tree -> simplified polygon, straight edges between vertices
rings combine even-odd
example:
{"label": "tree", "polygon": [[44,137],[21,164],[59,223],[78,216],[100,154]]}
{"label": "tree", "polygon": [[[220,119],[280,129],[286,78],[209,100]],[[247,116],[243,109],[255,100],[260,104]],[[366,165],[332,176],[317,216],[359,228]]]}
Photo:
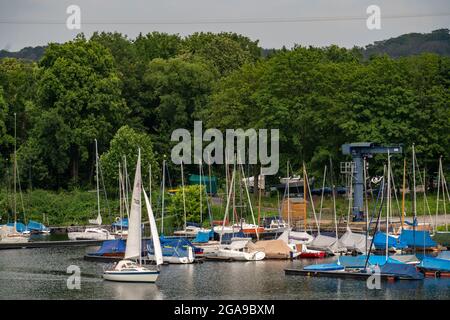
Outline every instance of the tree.
{"label": "tree", "polygon": [[184,128],[189,129],[193,128],[193,121],[198,118],[197,114],[206,106],[208,97],[211,92],[213,84],[216,78],[216,74],[200,59],[192,59],[184,57],[166,59],[156,58],[149,63],[144,79],[145,89],[144,93],[146,109],[145,121],[146,127],[152,128],[156,134],[154,139],[158,149],[167,155],[170,151],[170,137],[173,130],[179,128]]}
{"label": "tree", "polygon": [[248,38],[234,33],[224,33],[214,34],[209,32],[207,33],[200,32],[202,33],[195,33],[187,37],[183,43],[183,52],[187,52],[201,57],[212,64],[222,76],[227,75],[233,71],[238,69],[243,65],[247,63],[254,63],[260,58],[262,53],[261,48],[258,47],[258,41],[252,41]]}
{"label": "tree", "polygon": [[[93,160],[92,148],[94,139],[99,140],[99,147],[101,151],[111,137],[113,132],[122,124],[128,113],[128,109],[121,97],[121,83],[110,52],[96,41],[88,41],[81,35],[74,40],[63,44],[50,44],[39,64],[41,69],[37,86],[37,98],[40,109],[40,115],[34,119],[34,124],[32,135],[38,139],[37,144],[44,147],[38,149],[38,156],[52,167],[58,168],[57,173],[69,173],[73,183],[79,184],[80,166],[85,177],[91,176]],[[45,146],[53,146],[58,143],[55,149],[62,149],[60,153],[54,158],[45,152]],[[67,155],[61,157],[61,152]]]}
{"label": "tree", "polygon": [[[186,221],[194,223],[200,223],[200,192],[203,192],[203,196],[205,194],[204,185],[194,185],[190,186],[184,186],[184,195],[186,211]],[[171,197],[170,203],[168,206],[168,211],[170,214],[175,216],[174,227],[177,228],[182,228],[184,225],[184,215],[183,194],[181,186],[177,191],[174,196]],[[202,222],[208,220],[206,197],[202,196]]]}
{"label": "tree", "polygon": [[104,174],[106,185],[111,189],[116,190],[118,183],[118,176],[119,164],[120,162],[123,169],[123,160],[126,156],[127,168],[131,185],[133,184],[134,175],[138,154],[139,147],[141,151],[141,166],[143,183],[148,192],[149,170],[150,164],[152,168],[152,181],[156,181],[159,174],[158,164],[153,149],[153,144],[150,136],[142,132],[139,132],[127,126],[122,126],[116,133],[114,137],[111,141],[109,150],[105,153],[101,155],[100,160],[101,167]]}

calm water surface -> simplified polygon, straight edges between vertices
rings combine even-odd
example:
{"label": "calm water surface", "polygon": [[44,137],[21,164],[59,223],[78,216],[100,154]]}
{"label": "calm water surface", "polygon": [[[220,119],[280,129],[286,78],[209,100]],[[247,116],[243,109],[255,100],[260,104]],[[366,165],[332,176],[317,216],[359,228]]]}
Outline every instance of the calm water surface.
{"label": "calm water surface", "polygon": [[[306,264],[328,262],[334,259],[291,261],[227,262],[207,262],[189,265],[165,265],[156,284],[134,284],[110,282],[102,280],[103,263],[83,261],[83,254],[94,251],[97,247],[67,247],[65,248],[50,248],[7,250],[0,251],[0,299],[450,299],[450,279],[427,279],[423,281],[403,281],[391,283],[382,282],[382,290],[368,290],[364,280],[321,278],[308,278],[300,276],[285,276],[283,268],[299,268]],[[69,265],[78,265],[81,270],[81,290],[68,290],[66,283],[69,275],[66,271]]]}

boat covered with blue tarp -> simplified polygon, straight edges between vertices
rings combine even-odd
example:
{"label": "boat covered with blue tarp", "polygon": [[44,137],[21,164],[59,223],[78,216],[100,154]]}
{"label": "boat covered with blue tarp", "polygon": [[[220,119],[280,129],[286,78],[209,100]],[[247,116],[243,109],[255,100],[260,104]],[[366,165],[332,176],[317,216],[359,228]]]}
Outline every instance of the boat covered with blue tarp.
{"label": "boat covered with blue tarp", "polygon": [[207,243],[209,240],[214,238],[214,231],[212,230],[210,231],[198,231],[197,235],[196,236],[192,241],[194,243]]}
{"label": "boat covered with blue tarp", "polygon": [[418,268],[425,271],[435,271],[446,272],[450,272],[450,260],[432,257],[424,257],[421,262],[417,265]]}
{"label": "boat covered with blue tarp", "polygon": [[304,267],[303,270],[310,271],[338,271],[343,270],[346,268],[344,266],[337,263],[330,263],[328,264],[317,264],[309,265]]}
{"label": "boat covered with blue tarp", "polygon": [[126,246],[126,240],[124,239],[117,239],[113,240],[104,240],[101,246],[96,252],[90,253],[87,255],[98,256],[123,256],[125,252]]}
{"label": "boat covered with blue tarp", "polygon": [[7,223],[7,226],[10,227],[14,227],[15,224],[16,226],[16,231],[20,233],[22,233],[28,231],[27,227],[24,223],[20,222],[15,222],[17,223],[12,222],[11,223]]}
{"label": "boat covered with blue tarp", "polygon": [[421,280],[424,279],[424,275],[420,272],[417,270],[415,266],[409,264],[397,263],[385,263],[384,265],[380,266],[380,273],[384,275],[387,275],[403,279]]}
{"label": "boat covered with blue tarp", "polygon": [[[160,239],[161,246],[163,258],[163,261],[167,263],[193,263],[195,259],[195,255],[194,257],[196,247],[192,245],[190,241],[185,238],[181,237],[167,237],[161,236]],[[154,248],[153,241],[150,239],[147,243],[148,256],[150,260],[154,260]]]}
{"label": "boat covered with blue tarp", "polygon": [[[388,238],[388,248],[399,249],[403,249],[407,248],[407,243],[403,241],[399,236],[399,238],[389,235]],[[376,249],[385,249],[386,247],[386,233],[382,232],[377,232],[374,237],[373,242],[374,245]]]}
{"label": "boat covered with blue tarp", "polygon": [[43,224],[39,222],[33,220],[29,220],[29,221],[26,227],[30,232],[50,232],[50,229]]}
{"label": "boat covered with blue tarp", "polygon": [[411,247],[415,247],[413,246],[419,247],[432,248],[437,246],[437,244],[431,237],[429,231],[423,230],[414,230],[404,229],[401,233],[399,240],[404,243],[408,246]]}
{"label": "boat covered with blue tarp", "polygon": [[128,229],[128,218],[121,218],[123,219],[118,219],[118,221],[114,222],[112,225],[112,227],[119,229],[121,228],[126,229]]}
{"label": "boat covered with blue tarp", "polygon": [[[358,256],[343,256],[339,257],[339,260],[340,264],[347,268],[364,268],[366,265],[367,255],[360,255]],[[386,263],[398,263],[400,264],[404,262],[402,262],[391,257],[386,258],[386,256],[378,255],[370,255],[369,258],[368,265],[378,265],[380,266],[385,264]]]}

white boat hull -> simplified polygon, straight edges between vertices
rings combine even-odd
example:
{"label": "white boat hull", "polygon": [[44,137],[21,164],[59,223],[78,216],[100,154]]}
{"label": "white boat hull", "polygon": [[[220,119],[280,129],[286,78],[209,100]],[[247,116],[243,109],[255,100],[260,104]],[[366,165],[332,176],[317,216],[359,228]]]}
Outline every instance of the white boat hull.
{"label": "white boat hull", "polygon": [[236,261],[259,261],[264,259],[265,257],[265,253],[261,251],[249,252],[245,252],[234,250],[224,249],[220,249],[216,252],[218,257],[229,258]]}
{"label": "white boat hull", "polygon": [[[184,257],[173,257],[163,256],[163,261],[164,263],[177,264],[188,264],[193,263],[195,259],[194,258]],[[148,255],[148,259],[151,261],[156,261],[155,256],[153,255]]]}
{"label": "white boat hull", "polygon": [[105,280],[121,282],[138,282],[155,283],[159,275],[159,271],[138,271],[134,272],[130,271],[125,272],[121,271],[116,271],[104,271],[103,277]]}

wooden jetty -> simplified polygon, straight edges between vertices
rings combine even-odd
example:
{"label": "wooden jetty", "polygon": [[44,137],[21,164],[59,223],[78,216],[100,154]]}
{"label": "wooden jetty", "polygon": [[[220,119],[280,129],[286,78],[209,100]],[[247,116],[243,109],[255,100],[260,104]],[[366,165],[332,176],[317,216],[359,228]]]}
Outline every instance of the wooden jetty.
{"label": "wooden jetty", "polygon": [[61,241],[33,241],[22,243],[4,243],[0,242],[0,250],[11,249],[19,249],[40,248],[57,247],[80,246],[96,246],[101,245],[104,240],[65,240]]}
{"label": "wooden jetty", "polygon": [[[373,274],[369,273],[354,271],[356,272],[340,271],[319,271],[296,269],[285,269],[285,275],[293,275],[311,277],[323,277],[344,278],[361,279],[365,279],[369,278]],[[399,276],[380,273],[379,275],[381,280],[389,281],[402,280],[418,280],[420,279],[404,278]]]}

